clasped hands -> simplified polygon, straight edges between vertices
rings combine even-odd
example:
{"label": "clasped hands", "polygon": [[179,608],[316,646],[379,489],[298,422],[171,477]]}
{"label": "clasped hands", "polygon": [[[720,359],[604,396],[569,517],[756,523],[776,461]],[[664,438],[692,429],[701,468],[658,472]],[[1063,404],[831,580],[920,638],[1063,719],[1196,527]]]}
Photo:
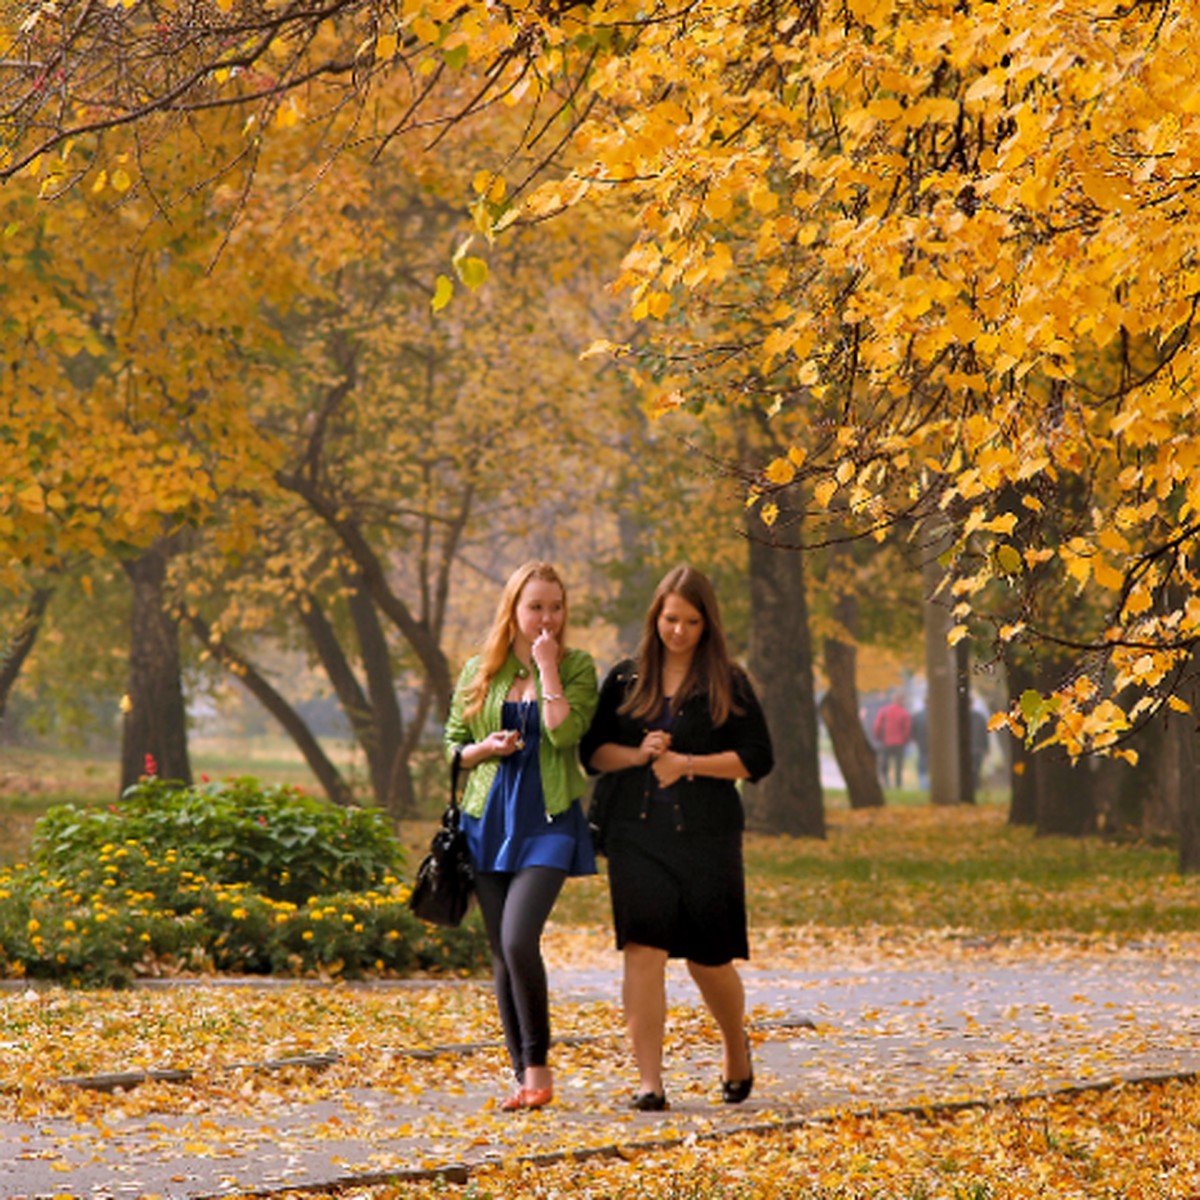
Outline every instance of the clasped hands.
{"label": "clasped hands", "polygon": [[659,786],[665,788],[670,786],[687,773],[688,756],[670,749],[671,737],[670,733],[664,730],[650,730],[645,735],[640,747],[645,756],[645,761],[649,763]]}

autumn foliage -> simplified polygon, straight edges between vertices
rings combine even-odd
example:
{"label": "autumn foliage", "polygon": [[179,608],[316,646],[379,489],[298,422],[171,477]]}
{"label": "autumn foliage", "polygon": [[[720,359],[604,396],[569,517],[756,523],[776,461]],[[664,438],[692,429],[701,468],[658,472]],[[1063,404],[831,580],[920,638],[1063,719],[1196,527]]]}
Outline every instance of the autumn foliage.
{"label": "autumn foliage", "polygon": [[[211,146],[211,180],[227,179],[224,219],[234,224],[270,139],[312,133],[330,162],[352,141],[370,146],[378,162],[417,132],[436,155],[466,120],[508,104],[522,116],[465,176],[476,227],[485,240],[601,196],[616,198],[638,225],[617,281],[642,327],[634,357],[658,407],[750,401],[780,425],[782,449],[752,465],[749,496],[767,525],[803,519],[816,541],[827,518],[862,535],[904,534],[920,554],[949,535],[945,595],[961,627],[1007,647],[1050,643],[1070,653],[1072,670],[1009,714],[1013,731],[1079,751],[1113,746],[1125,727],[1159,704],[1192,707],[1184,669],[1200,622],[1193,564],[1200,477],[1193,401],[1197,134],[1195,8],[1191,2],[895,5],[892,1],[553,4],[403,0],[391,5],[347,2],[312,11],[222,0],[181,13],[172,2],[132,0],[121,5],[41,4],[8,26],[0,89],[9,135],[1,170],[48,198],[87,193],[137,205],[198,195],[153,153],[172,134],[225,111],[240,115]],[[4,532],[39,558],[59,544],[88,546],[91,516],[54,464],[55,440],[32,447],[27,428],[66,428],[25,366],[2,377],[20,419],[4,442],[16,448],[0,500]],[[130,471],[184,466],[151,493],[159,512],[203,511],[220,469],[184,445],[118,429],[98,410],[77,433],[108,452],[96,482],[136,527],[137,498],[119,491]],[[434,310],[444,311],[455,280],[475,288],[487,272],[487,252],[472,250],[429,284]],[[96,353],[97,333],[63,297],[51,309],[59,347]],[[8,205],[5,256],[31,269],[30,221]],[[24,330],[52,280],[35,272],[8,324]],[[1084,596],[1086,618],[1064,624],[1050,595]],[[371,107],[384,82],[401,93],[388,112]],[[249,439],[251,467],[271,450]]]}

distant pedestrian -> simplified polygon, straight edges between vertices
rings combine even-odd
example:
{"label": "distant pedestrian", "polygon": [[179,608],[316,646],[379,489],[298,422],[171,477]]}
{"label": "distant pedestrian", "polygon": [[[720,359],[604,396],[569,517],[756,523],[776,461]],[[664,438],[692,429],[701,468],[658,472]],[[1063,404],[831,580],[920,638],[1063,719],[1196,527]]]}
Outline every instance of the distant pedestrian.
{"label": "distant pedestrian", "polygon": [[912,723],[910,715],[897,692],[877,713],[873,729],[876,743],[881,749],[880,775],[885,787],[888,781],[889,765],[893,770],[895,787],[901,787],[905,749],[911,737]]}

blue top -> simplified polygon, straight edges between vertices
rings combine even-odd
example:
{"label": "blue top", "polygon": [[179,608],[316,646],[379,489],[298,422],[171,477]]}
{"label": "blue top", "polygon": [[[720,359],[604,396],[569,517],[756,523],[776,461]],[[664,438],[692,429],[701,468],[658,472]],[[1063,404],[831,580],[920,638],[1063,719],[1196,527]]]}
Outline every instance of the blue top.
{"label": "blue top", "polygon": [[565,811],[551,818],[546,812],[539,767],[540,720],[537,701],[515,702],[505,700],[502,709],[502,728],[519,730],[525,746],[498,762],[498,768],[481,818],[463,814],[462,823],[476,872],[515,872],[527,867],[542,866],[565,870],[570,875],[591,875],[597,871],[591,836],[578,798]]}

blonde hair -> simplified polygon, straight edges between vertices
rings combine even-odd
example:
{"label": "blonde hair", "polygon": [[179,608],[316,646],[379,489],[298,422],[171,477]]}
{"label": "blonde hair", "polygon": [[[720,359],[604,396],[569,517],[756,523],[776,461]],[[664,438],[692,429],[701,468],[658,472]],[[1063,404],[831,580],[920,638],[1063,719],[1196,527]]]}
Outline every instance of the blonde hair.
{"label": "blonde hair", "polygon": [[670,571],[660,582],[645,617],[641,641],[637,655],[637,679],[619,710],[640,720],[660,713],[665,699],[662,688],[663,646],[657,623],[668,597],[676,594],[701,613],[704,627],[684,681],[670,700],[675,713],[692,694],[706,694],[713,726],[722,725],[732,711],[739,711],[734,699],[733,668],[720,619],[719,606],[714,588],[706,576],[688,565],[680,565]]}
{"label": "blonde hair", "polygon": [[533,559],[518,567],[509,577],[497,604],[492,624],[484,640],[477,670],[464,692],[464,717],[472,717],[481,710],[492,681],[505,663],[518,629],[516,612],[522,593],[529,582],[537,580],[557,585],[563,594],[563,626],[559,639],[559,658],[564,654],[567,622],[567,593],[561,578],[551,564]]}

